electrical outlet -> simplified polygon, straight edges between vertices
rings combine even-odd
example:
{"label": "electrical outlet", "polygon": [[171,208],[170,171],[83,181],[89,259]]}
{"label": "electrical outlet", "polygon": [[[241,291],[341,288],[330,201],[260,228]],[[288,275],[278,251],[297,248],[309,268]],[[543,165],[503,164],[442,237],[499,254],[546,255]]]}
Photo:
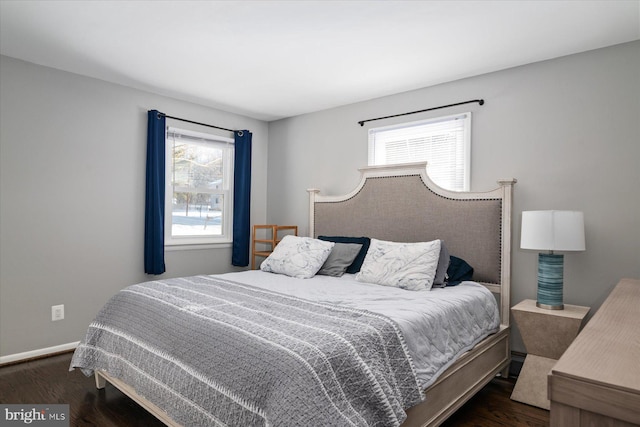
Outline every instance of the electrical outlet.
{"label": "electrical outlet", "polygon": [[53,321],[64,320],[64,305],[56,305],[51,307],[52,322]]}

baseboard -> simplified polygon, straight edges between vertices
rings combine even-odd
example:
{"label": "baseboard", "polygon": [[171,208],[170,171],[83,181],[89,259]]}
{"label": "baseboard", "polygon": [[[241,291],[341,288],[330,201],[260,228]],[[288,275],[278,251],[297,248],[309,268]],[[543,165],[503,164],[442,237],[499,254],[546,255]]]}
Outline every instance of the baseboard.
{"label": "baseboard", "polygon": [[51,356],[58,353],[68,352],[74,350],[80,342],[76,342],[68,343],[46,348],[44,348],[16,354],[4,356],[0,356],[0,366],[11,364],[24,362],[30,360]]}

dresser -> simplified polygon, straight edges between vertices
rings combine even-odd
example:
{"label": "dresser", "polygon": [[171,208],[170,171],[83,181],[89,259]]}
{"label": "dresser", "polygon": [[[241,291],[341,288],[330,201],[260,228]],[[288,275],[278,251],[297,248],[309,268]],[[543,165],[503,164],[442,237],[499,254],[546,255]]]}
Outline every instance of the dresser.
{"label": "dresser", "polygon": [[640,426],[640,280],[630,279],[623,279],[616,286],[597,312],[576,338],[552,369],[548,377],[548,396],[550,400],[550,427],[598,426],[619,427]]}

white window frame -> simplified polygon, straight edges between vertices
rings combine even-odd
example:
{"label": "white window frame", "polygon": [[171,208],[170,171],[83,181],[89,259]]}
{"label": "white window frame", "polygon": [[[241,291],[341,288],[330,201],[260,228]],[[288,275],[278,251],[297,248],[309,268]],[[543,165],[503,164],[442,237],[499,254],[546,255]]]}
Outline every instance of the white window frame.
{"label": "white window frame", "polygon": [[[470,191],[470,165],[471,143],[471,112],[465,112],[446,116],[376,128],[371,128],[368,132],[368,166],[391,164],[384,161],[384,145],[380,143],[380,136],[388,136],[392,135],[400,140],[405,136],[403,134],[411,133],[412,129],[417,131],[422,126],[425,135],[435,128],[452,121],[462,120],[461,130],[462,134],[456,143],[456,150],[463,150],[457,156],[457,166],[462,174],[461,185],[454,187],[445,182],[434,172],[436,168],[432,159],[428,158],[429,154],[426,154],[427,158],[413,156],[398,164],[427,161],[427,171],[430,178],[438,185],[448,190],[455,191]],[[421,133],[413,133],[412,137],[419,136]],[[378,136],[378,144],[376,144],[376,136]]]}
{"label": "white window frame", "polygon": [[[232,243],[233,204],[234,152],[234,139],[211,134],[167,126],[165,136],[165,148],[166,152],[165,167],[165,247],[174,249],[187,248],[191,246],[227,244]],[[223,196],[222,226],[221,235],[211,236],[172,236],[172,202],[174,190],[173,181],[173,135],[183,135],[196,140],[221,146],[225,152],[223,175],[223,182],[227,184],[218,192]]]}

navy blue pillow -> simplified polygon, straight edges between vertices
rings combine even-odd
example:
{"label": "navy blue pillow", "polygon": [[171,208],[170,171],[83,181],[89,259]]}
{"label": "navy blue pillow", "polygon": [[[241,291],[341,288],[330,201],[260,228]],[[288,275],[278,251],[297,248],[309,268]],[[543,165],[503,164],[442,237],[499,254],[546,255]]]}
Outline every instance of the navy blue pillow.
{"label": "navy blue pillow", "polygon": [[354,274],[360,271],[362,265],[370,245],[370,238],[366,237],[358,237],[336,236],[318,236],[318,239],[338,243],[352,243],[361,244],[362,246],[358,254],[352,264],[346,269],[346,273]]}
{"label": "navy blue pillow", "polygon": [[474,269],[467,262],[460,258],[450,255],[450,262],[449,266],[447,270],[447,277],[446,286],[455,286],[463,281],[472,280]]}

